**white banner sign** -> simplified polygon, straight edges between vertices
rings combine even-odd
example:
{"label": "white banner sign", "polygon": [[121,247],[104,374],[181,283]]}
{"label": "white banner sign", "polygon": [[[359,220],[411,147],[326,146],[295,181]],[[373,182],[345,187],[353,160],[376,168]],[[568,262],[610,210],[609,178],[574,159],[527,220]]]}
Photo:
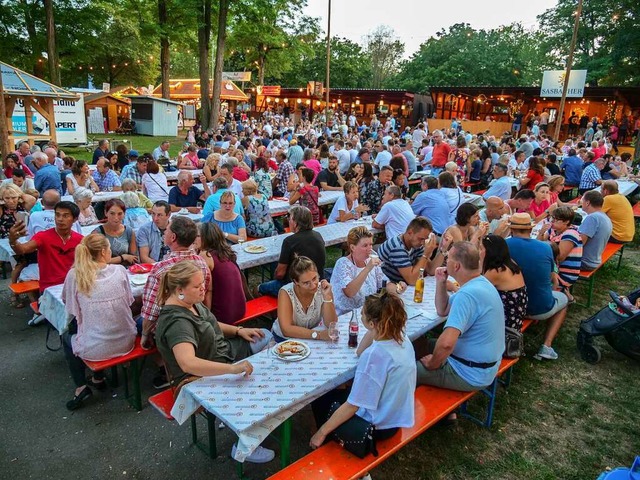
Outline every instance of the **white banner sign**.
{"label": "white banner sign", "polygon": [[[562,97],[562,93],[566,74],[565,70],[558,70],[554,71],[544,71],[540,95],[542,97]],[[570,74],[567,92],[567,98],[582,98],[584,94],[587,70],[572,70]]]}
{"label": "white banner sign", "polygon": [[251,72],[222,72],[222,80],[228,80],[236,82],[251,82]]}

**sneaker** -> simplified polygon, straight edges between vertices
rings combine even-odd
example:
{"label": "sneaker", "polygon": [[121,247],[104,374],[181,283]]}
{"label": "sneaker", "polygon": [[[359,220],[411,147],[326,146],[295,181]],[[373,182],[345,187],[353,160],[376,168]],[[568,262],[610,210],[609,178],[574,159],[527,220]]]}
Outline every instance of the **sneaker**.
{"label": "sneaker", "polygon": [[[271,461],[275,458],[275,451],[265,448],[259,445],[248,457],[244,460],[251,463],[267,463]],[[232,448],[231,456],[235,458],[236,448],[236,444],[234,444]]]}
{"label": "sneaker", "polygon": [[226,428],[226,425],[222,422],[220,422],[218,426],[218,429],[221,430]]}
{"label": "sneaker", "polygon": [[558,359],[558,355],[553,348],[545,345],[542,345],[539,350],[537,354],[534,357],[535,359],[540,360],[545,359],[552,360],[556,360]]}
{"label": "sneaker", "polygon": [[28,321],[28,325],[31,326],[36,326],[46,320],[45,316],[41,314],[34,314],[32,318]]}
{"label": "sneaker", "polygon": [[167,378],[165,373],[163,372],[164,373],[160,373],[154,377],[152,382],[155,389],[159,389],[157,390],[163,389],[169,386],[170,384]]}

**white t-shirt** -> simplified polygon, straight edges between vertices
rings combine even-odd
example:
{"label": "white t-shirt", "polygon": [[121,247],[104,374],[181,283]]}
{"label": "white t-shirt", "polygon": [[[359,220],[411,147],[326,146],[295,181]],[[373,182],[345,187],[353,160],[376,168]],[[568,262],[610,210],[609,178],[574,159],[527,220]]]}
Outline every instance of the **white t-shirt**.
{"label": "white t-shirt", "polygon": [[[26,193],[28,189],[35,190],[34,181],[32,178],[25,178],[25,180],[20,188],[24,194],[25,193]],[[10,178],[2,181],[2,186],[10,184],[14,184],[13,180],[14,179]]]}
{"label": "white t-shirt", "polygon": [[408,202],[403,199],[399,198],[390,201],[384,204],[375,218],[375,221],[380,224],[384,225],[387,238],[395,237],[401,234],[405,233],[406,229],[409,224],[416,216]]}
{"label": "white t-shirt", "polygon": [[339,162],[339,170],[342,175],[346,174],[347,170],[349,169],[351,158],[349,153],[350,152],[343,148],[335,153],[337,157]]}
{"label": "white t-shirt", "polygon": [[142,184],[146,192],[147,197],[153,202],[160,201],[158,200],[168,201],[168,194],[170,187],[168,186],[166,176],[162,173],[151,174],[146,172],[142,177]]}
{"label": "white t-shirt", "polygon": [[358,407],[357,415],[375,425],[377,429],[385,429],[401,427],[410,427],[414,425],[414,393],[416,385],[416,366],[414,349],[409,339],[405,336],[401,345],[394,340],[374,341],[371,346],[364,351],[359,359],[351,392],[347,401],[351,404]]}
{"label": "white t-shirt", "polygon": [[378,168],[379,169],[380,169],[385,166],[389,165],[392,158],[392,156],[390,152],[386,150],[382,150],[384,151],[379,152],[376,157],[374,163]]}
{"label": "white t-shirt", "polygon": [[332,210],[327,223],[330,224],[338,222],[340,209],[346,213],[353,212],[358,205],[358,200],[355,200],[352,206],[351,210],[348,210],[346,196],[343,194],[336,202]]}
{"label": "white t-shirt", "polygon": [[238,180],[234,178],[232,183],[228,190],[230,190],[237,195],[238,198],[241,199],[243,198],[242,183]]}
{"label": "white t-shirt", "polygon": [[[27,238],[30,240],[36,233],[56,227],[55,226],[55,210],[43,210],[32,213],[29,217],[27,231]],[[82,235],[82,228],[78,220],[73,225],[72,230]]]}

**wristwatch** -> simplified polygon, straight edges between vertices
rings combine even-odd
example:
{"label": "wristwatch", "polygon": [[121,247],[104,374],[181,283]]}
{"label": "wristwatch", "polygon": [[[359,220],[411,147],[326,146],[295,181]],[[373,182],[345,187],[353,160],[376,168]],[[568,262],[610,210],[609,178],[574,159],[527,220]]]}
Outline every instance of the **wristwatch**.
{"label": "wristwatch", "polygon": [[224,232],[224,238],[227,239],[229,235],[229,234],[228,232]]}
{"label": "wristwatch", "polygon": [[318,335],[317,331],[312,331],[311,336],[312,339],[317,339]]}

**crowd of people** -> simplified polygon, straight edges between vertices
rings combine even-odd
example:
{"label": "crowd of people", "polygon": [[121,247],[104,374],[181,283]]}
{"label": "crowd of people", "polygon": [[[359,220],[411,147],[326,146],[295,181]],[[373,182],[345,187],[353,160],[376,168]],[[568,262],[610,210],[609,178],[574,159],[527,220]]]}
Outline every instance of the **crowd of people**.
{"label": "crowd of people", "polygon": [[[426,123],[402,130],[397,123],[372,118],[368,127],[336,114],[332,126],[306,120],[294,125],[287,117],[268,115],[261,119],[228,120],[221,132],[189,131],[190,140],[177,159],[177,185],[170,187],[163,172],[172,167],[168,142],[163,142],[149,155],[123,149],[111,153],[105,139],[93,154],[94,173],[85,161],[72,159],[52,145],[41,152],[24,145],[4,160],[6,179],[0,189],[0,237],[8,237],[19,264],[14,273],[37,261],[41,293],[50,286],[63,284],[63,303],[74,318],[63,338],[64,350],[76,389],[66,408],[77,409],[97,390],[106,388],[101,371],[86,379],[83,360],[102,360],[130,352],[139,333],[143,348],[158,347],[163,365],[154,379],[155,388],[177,387],[198,376],[253,372],[249,357],[271,343],[293,338],[329,341],[328,327],[342,315],[360,308],[366,333],[358,348],[359,362],[351,388],[330,392],[312,403],[318,430],[309,440],[313,448],[321,446],[331,432],[357,415],[375,424],[377,439],[413,424],[413,391],[419,383],[466,391],[479,390],[493,383],[505,346],[505,329],[519,331],[525,318],[546,321],[546,332],[535,358],[553,360],[559,357],[552,345],[574,300],[571,290],[581,270],[598,269],[607,242],[631,242],[635,233],[630,202],[618,192],[617,178],[634,180],[627,155],[613,156],[606,135],[588,143],[587,132],[559,145],[541,130],[520,136],[476,134],[455,129],[429,132]],[[281,233],[283,227],[270,216],[268,199],[281,197],[291,204],[287,218],[291,234],[284,239],[271,279],[251,290],[237,264],[237,252],[232,245]],[[425,275],[435,276],[435,298],[427,298],[447,320],[438,340],[411,342],[405,335],[407,316],[401,297],[405,290]],[[342,192],[326,220],[327,224],[352,222],[342,256],[328,272],[325,241],[314,227],[325,221],[318,197],[331,190]],[[245,315],[246,301],[259,294],[277,297],[277,317],[270,331],[233,325]],[[137,263],[153,264],[137,309],[125,268]],[[485,189],[482,208],[468,201],[464,189],[471,183]],[[99,191],[123,191],[94,210],[92,195]],[[579,205],[570,205],[560,197],[567,185],[583,194]],[[269,462],[275,454],[261,446],[247,460]],[[420,191],[409,196],[409,177],[421,171]],[[384,232],[384,241],[375,246],[372,228]],[[202,213],[200,224],[178,212]],[[363,216],[371,216],[371,228],[354,222]],[[82,237],[80,226],[96,226],[89,235]],[[343,403],[336,411],[329,408],[335,400]],[[75,201],[60,201],[66,191]],[[202,184],[194,186],[194,169]]]}

